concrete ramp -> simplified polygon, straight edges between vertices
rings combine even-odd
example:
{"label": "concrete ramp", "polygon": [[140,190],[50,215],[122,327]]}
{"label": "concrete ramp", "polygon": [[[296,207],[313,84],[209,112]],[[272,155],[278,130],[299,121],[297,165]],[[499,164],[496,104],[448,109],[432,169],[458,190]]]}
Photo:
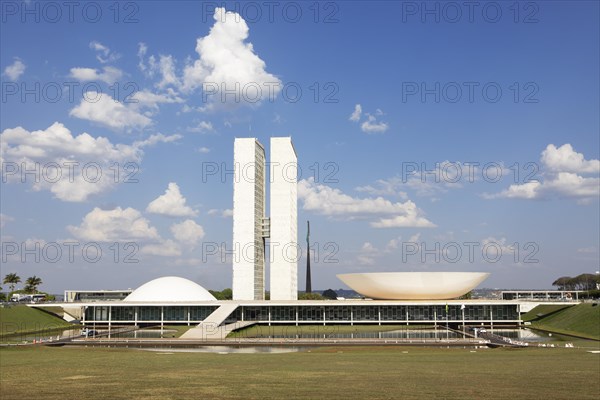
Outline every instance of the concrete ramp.
{"label": "concrete ramp", "polygon": [[229,332],[253,324],[251,323],[238,322],[224,326],[220,325],[227,319],[227,317],[237,309],[238,304],[224,304],[212,313],[201,323],[197,326],[190,329],[180,337],[184,339],[220,340],[225,338]]}

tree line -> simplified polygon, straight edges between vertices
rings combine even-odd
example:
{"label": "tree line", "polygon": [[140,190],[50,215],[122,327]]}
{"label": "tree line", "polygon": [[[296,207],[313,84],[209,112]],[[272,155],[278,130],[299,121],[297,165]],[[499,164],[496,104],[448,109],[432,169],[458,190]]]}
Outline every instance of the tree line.
{"label": "tree line", "polygon": [[555,280],[552,285],[557,287],[559,291],[560,290],[597,290],[600,283],[600,275],[596,274],[585,273],[574,277],[563,276]]}
{"label": "tree line", "polygon": [[[34,275],[35,276],[29,277],[24,281],[25,285],[22,292],[27,293],[34,294],[38,293],[38,287],[43,283],[42,279]],[[18,283],[22,282],[21,277],[14,273],[10,273],[5,276],[3,280],[3,284],[8,284],[10,289],[10,290],[6,298],[10,298],[10,295],[15,291],[15,287]]]}

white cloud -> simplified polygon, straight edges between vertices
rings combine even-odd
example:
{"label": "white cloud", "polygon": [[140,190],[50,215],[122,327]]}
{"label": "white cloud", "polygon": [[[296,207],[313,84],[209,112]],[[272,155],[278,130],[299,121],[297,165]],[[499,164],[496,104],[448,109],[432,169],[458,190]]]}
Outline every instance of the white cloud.
{"label": "white cloud", "polygon": [[96,41],[92,41],[88,46],[96,52],[96,57],[99,62],[103,64],[115,61],[121,57],[121,55],[117,53],[113,52],[106,46]]}
{"label": "white cloud", "polygon": [[139,60],[138,65],[140,71],[145,72],[149,69],[148,68],[145,63],[144,59],[148,50],[148,48],[146,44],[142,42],[138,43],[138,51],[137,55]]}
{"label": "white cloud", "polygon": [[183,197],[177,184],[173,182],[171,182],[163,195],[160,196],[147,205],[146,212],[172,217],[192,217],[197,216],[198,212],[186,205],[186,199]]}
{"label": "white cloud", "polygon": [[175,67],[175,63],[171,55],[166,56],[160,55],[158,64],[156,64],[159,71],[162,77],[161,81],[155,85],[161,89],[169,86],[178,87],[180,86],[180,82],[176,74]]}
{"label": "white cloud", "polygon": [[494,259],[498,256],[500,256],[514,253],[515,249],[512,245],[507,245],[507,238],[503,237],[499,239],[494,237],[487,237],[481,241],[482,249],[485,247],[485,252],[490,258]]}
{"label": "white cloud", "polygon": [[545,192],[550,192],[562,197],[592,198],[600,196],[600,178],[588,178],[580,176],[574,173],[566,172],[559,172],[553,179],[545,180],[542,186]]}
{"label": "white cloud", "polygon": [[365,242],[361,248],[360,252],[357,258],[359,264],[364,265],[375,265],[375,259],[381,254],[378,249],[373,246],[370,242]]}
{"label": "white cloud", "polygon": [[123,72],[119,69],[114,67],[106,66],[103,68],[103,72],[99,72],[97,69],[89,68],[71,68],[70,72],[70,76],[75,79],[81,82],[92,81],[96,82],[100,81],[104,82],[108,84],[112,84],[117,81],[123,76]]}
{"label": "white cloud", "polygon": [[557,148],[554,144],[549,144],[542,153],[541,158],[542,167],[539,180],[534,180],[520,184],[513,184],[501,192],[493,194],[484,193],[483,197],[487,199],[502,198],[537,199],[544,199],[556,197],[561,198],[576,198],[581,203],[587,203],[593,199],[600,197],[600,177],[585,177],[584,174],[600,174],[600,160],[586,160],[582,154],[575,152],[570,144],[566,144]]}
{"label": "white cloud", "polygon": [[362,107],[360,104],[356,104],[353,112],[349,118],[350,121],[357,122],[359,121],[362,113]]}
{"label": "white cloud", "polygon": [[132,106],[139,108],[149,108],[155,111],[159,110],[157,105],[162,104],[183,103],[184,101],[181,97],[177,96],[173,91],[169,89],[164,93],[154,93],[146,89],[139,91],[135,92],[129,99]]}
{"label": "white cloud", "polygon": [[600,173],[600,160],[585,160],[583,154],[575,152],[571,144],[567,143],[557,148],[554,144],[549,144],[542,153],[541,160],[545,167],[552,171],[561,172],[586,173]]}
{"label": "white cloud", "polygon": [[161,133],[157,133],[152,135],[146,139],[141,141],[137,141],[133,143],[133,146],[140,148],[154,145],[161,142],[166,143],[174,142],[182,138],[182,135],[177,134],[171,135],[165,135]]}
{"label": "white cloud", "polygon": [[170,229],[175,239],[181,243],[194,247],[205,235],[203,227],[199,225],[194,221],[189,219],[177,224],[173,224]]}
{"label": "white cloud", "polygon": [[135,105],[126,105],[113,99],[106,94],[89,91],[86,92],[79,105],[74,108],[70,111],[69,115],[82,119],[92,121],[116,130],[121,130],[126,129],[131,130],[132,128],[141,129],[151,125],[153,120],[137,111]]}
{"label": "white cloud", "polygon": [[82,219],[82,223],[78,226],[67,226],[68,231],[77,238],[83,240],[101,242],[119,242],[157,240],[160,238],[155,228],[150,226],[149,221],[142,216],[140,212],[132,208],[122,209],[120,206],[112,210],[103,210],[96,207]]}
{"label": "white cloud", "polygon": [[[368,134],[383,133],[387,131],[389,127],[388,123],[382,122],[378,122],[376,116],[383,116],[384,114],[381,109],[376,109],[375,115],[368,113],[364,113],[366,119],[360,125],[362,131]],[[361,104],[356,104],[353,112],[349,118],[350,121],[358,123],[361,119],[363,110]]]}
{"label": "white cloud", "polygon": [[217,209],[210,209],[207,213],[208,215],[215,216],[217,215],[222,217],[224,218],[228,218],[233,216],[233,210],[231,209],[223,209],[225,210]]}
{"label": "white cloud", "polygon": [[199,153],[205,154],[210,153],[210,148],[206,147],[200,147],[195,150]]}
{"label": "white cloud", "polygon": [[315,183],[313,178],[306,180],[301,180],[298,184],[298,196],[303,202],[303,209],[323,215],[348,219],[378,217],[377,221],[371,222],[371,226],[376,228],[399,227],[434,227],[435,225],[422,216],[422,211],[411,201],[394,203],[381,197],[373,198],[354,198],[338,190],[325,185]]}
{"label": "white cloud", "polygon": [[[0,161],[4,163],[13,163],[19,167],[14,174],[3,168],[3,179],[10,183],[22,182],[20,170],[40,171],[34,176],[30,176],[24,182],[30,183],[34,191],[49,190],[57,198],[64,201],[77,202],[85,201],[92,195],[105,192],[124,182],[124,177],[130,176],[131,171],[124,171],[126,163],[140,164],[143,157],[142,148],[161,142],[167,142],[177,139],[177,135],[167,136],[160,134],[154,135],[146,140],[135,142],[131,145],[118,143],[114,144],[104,137],[95,138],[86,132],[75,136],[63,124],[56,122],[46,129],[30,132],[21,127],[4,130],[0,136]],[[98,168],[102,173],[99,178],[96,174]]]}
{"label": "white cloud", "polygon": [[187,128],[187,131],[191,132],[204,133],[214,132],[214,128],[212,123],[210,122],[204,121],[200,121],[196,126]]}
{"label": "white cloud", "polygon": [[388,218],[382,218],[378,221],[372,222],[371,226],[375,228],[397,228],[416,227],[425,228],[436,227],[436,225],[420,215],[420,211],[412,201],[408,201],[404,204],[405,212],[404,210],[405,215],[400,215]]}
{"label": "white cloud", "polygon": [[361,130],[368,134],[379,133],[383,133],[388,130],[389,127],[387,123],[383,122],[377,122],[376,117],[370,114],[366,114],[368,119],[361,124]]}
{"label": "white cloud", "polygon": [[[393,250],[397,250],[402,243],[402,238],[403,237],[399,236],[397,237],[392,239],[388,241],[385,248],[385,252],[389,253],[395,251]],[[420,248],[420,244],[419,242],[421,234],[420,233],[416,233],[410,237],[406,243],[410,243],[416,245]]]}
{"label": "white cloud", "polygon": [[114,130],[125,130],[130,133],[133,129],[142,129],[152,124],[152,116],[159,111],[159,104],[183,103],[185,101],[172,90],[168,89],[162,93],[154,93],[146,89],[136,92],[121,101],[114,100],[106,93],[98,93],[94,91],[89,91],[85,93],[78,106],[74,107],[70,112],[71,116],[95,122],[108,127]]}
{"label": "white cloud", "polygon": [[[208,35],[197,39],[196,51],[200,57],[192,63],[188,63],[184,69],[181,89],[186,92],[191,92],[198,88],[203,89],[208,96],[209,105],[207,109],[223,106],[233,107],[245,104],[255,105],[270,97],[274,98],[282,87],[280,79],[266,71],[266,64],[254,51],[253,44],[245,42],[249,34],[249,27],[240,15],[232,12],[226,12],[224,8],[216,8],[214,15],[215,22]],[[235,91],[236,95],[221,96],[224,88],[228,91]]]}
{"label": "white cloud", "polygon": [[24,72],[25,72],[26,66],[22,61],[20,58],[15,57],[13,64],[7,66],[4,70],[4,75],[8,77],[11,81],[17,81]]}

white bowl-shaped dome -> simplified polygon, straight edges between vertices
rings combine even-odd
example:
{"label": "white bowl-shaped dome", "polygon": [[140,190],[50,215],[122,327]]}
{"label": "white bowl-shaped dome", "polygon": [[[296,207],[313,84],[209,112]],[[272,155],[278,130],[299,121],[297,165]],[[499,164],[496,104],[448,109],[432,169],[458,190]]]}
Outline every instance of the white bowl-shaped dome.
{"label": "white bowl-shaped dome", "polygon": [[192,281],[181,277],[168,276],[155,279],[144,284],[135,290],[123,300],[129,302],[185,302],[208,301],[216,301],[215,297],[203,287]]}
{"label": "white bowl-shaped dome", "polygon": [[400,300],[422,300],[451,299],[459,297],[473,289],[489,276],[489,273],[473,272],[392,272],[390,273],[368,273],[338,274],[337,277],[355,291],[367,297],[375,299]]}

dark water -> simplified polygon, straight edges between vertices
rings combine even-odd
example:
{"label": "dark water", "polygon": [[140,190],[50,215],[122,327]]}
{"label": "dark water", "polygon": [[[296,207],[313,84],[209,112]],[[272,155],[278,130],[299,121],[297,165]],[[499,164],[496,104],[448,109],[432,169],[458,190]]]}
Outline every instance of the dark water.
{"label": "dark water", "polygon": [[230,346],[199,346],[201,347],[185,348],[143,348],[138,350],[144,351],[148,351],[166,355],[170,354],[185,353],[207,353],[230,354],[277,354],[297,352],[310,351],[311,347],[303,346],[246,346],[242,347]]}
{"label": "dark water", "polygon": [[29,334],[17,334],[3,337],[1,341],[5,343],[17,343],[26,342],[30,343],[36,341],[36,342],[41,341],[47,342],[47,341],[63,339],[81,337],[80,333],[81,331],[79,327],[71,329],[65,330],[60,330],[49,332],[41,332]]}
{"label": "dark water", "polygon": [[176,330],[164,329],[161,333],[161,329],[140,329],[140,330],[125,332],[123,333],[111,334],[111,338],[141,338],[139,339],[148,338],[172,338],[177,331]]}
{"label": "dark water", "polygon": [[421,329],[417,330],[403,329],[402,330],[386,331],[376,331],[342,332],[303,332],[301,331],[284,334],[261,335],[257,337],[262,337],[278,339],[319,339],[323,338],[334,339],[437,339],[456,338],[461,337],[456,332],[443,329],[433,330],[435,329],[427,330]]}

